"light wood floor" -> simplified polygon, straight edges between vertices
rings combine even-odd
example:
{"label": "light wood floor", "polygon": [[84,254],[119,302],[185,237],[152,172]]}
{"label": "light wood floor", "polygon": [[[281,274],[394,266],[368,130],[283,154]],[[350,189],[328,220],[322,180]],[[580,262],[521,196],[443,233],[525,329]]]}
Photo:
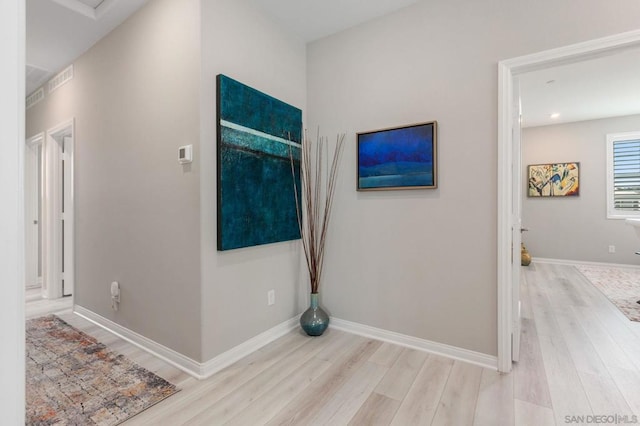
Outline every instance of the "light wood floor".
{"label": "light wood floor", "polygon": [[630,423],[634,414],[640,419],[640,323],[630,322],[572,266],[535,264],[524,269],[521,359],[509,376],[461,362],[329,329],[321,338],[310,338],[293,331],[205,381],[198,381],[67,311],[59,316],[141,365],[181,387],[182,391],[128,421],[125,425],[331,425],[544,425],[586,424],[590,415],[627,416]]}
{"label": "light wood floor", "polygon": [[69,313],[71,310],[73,301],[71,297],[67,297],[59,299],[51,300],[45,299],[40,296],[41,292],[41,288],[32,288],[26,290],[26,319],[36,318],[48,314],[56,314]]}

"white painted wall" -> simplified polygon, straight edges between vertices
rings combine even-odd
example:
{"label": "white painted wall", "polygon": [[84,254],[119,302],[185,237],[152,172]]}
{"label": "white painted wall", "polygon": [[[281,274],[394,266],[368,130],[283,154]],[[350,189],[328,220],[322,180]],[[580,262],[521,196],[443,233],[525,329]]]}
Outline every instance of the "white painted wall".
{"label": "white painted wall", "polygon": [[[75,303],[118,324],[198,361],[201,355],[199,150],[200,26],[200,0],[153,0],[74,62],[74,80],[52,93],[27,112],[27,135],[33,136],[75,116],[76,282]],[[195,162],[184,167],[178,163],[178,147],[193,143]],[[120,282],[122,296],[118,312],[111,310],[110,285],[112,281]]]}
{"label": "white painted wall", "polygon": [[[201,146],[201,217],[201,239],[203,342],[203,359],[209,359],[300,313],[301,309],[297,302],[300,293],[309,292],[301,283],[299,242],[285,242],[222,252],[216,252],[216,97],[215,76],[221,73],[301,109],[306,110],[306,66],[305,45],[303,41],[290,35],[267,18],[246,0],[202,1],[202,67],[200,124]],[[276,304],[267,307],[267,291],[275,289]]]}
{"label": "white painted wall", "polygon": [[[640,242],[632,228],[619,219],[606,219],[606,134],[640,130],[640,115],[629,116],[585,121],[558,125],[535,127],[523,129],[522,138],[523,190],[523,226],[530,231],[523,235],[523,241],[533,257],[627,264],[639,264],[640,260],[634,253],[640,249]],[[580,162],[580,193],[579,197],[557,198],[544,198],[526,197],[527,165],[575,161]],[[612,254],[607,251],[610,245],[616,246],[616,253]]]}
{"label": "white painted wall", "polygon": [[[336,199],[334,221],[329,239],[324,282],[321,286],[326,307],[336,317],[491,355],[497,354],[496,279],[497,223],[497,61],[622,32],[637,28],[640,16],[640,4],[629,0],[576,2],[561,0],[495,2],[462,0],[426,0],[396,13],[308,45],[308,121],[312,129],[319,124],[327,135],[346,130],[348,143]],[[355,192],[355,132],[432,120],[439,121],[439,186],[438,190],[365,193]]]}
{"label": "white painted wall", "polygon": [[23,1],[2,1],[0,5],[0,56],[2,60],[0,71],[0,126],[2,130],[0,165],[0,197],[2,204],[0,211],[0,282],[2,282],[2,297],[0,297],[0,342],[0,375],[2,382],[0,389],[0,408],[3,424],[12,425],[24,424],[25,385],[24,380],[24,231],[23,202],[24,158],[24,52],[25,14]]}

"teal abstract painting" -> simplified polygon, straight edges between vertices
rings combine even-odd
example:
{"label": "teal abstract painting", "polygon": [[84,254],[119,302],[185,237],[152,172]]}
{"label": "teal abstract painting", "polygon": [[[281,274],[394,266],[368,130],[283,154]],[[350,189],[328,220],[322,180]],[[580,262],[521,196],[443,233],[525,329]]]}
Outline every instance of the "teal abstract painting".
{"label": "teal abstract painting", "polygon": [[[217,250],[228,250],[291,240],[300,238],[296,211],[293,175],[300,189],[299,168],[302,116],[301,110],[295,107],[223,75],[217,75]],[[294,157],[294,174],[291,167],[290,155]]]}

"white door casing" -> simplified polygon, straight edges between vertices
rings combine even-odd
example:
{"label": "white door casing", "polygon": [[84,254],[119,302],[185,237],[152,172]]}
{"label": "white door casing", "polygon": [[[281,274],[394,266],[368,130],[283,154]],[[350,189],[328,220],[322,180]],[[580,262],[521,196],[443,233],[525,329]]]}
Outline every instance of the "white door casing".
{"label": "white door casing", "polygon": [[72,136],[64,136],[61,142],[63,166],[62,174],[63,181],[61,187],[63,191],[62,198],[63,207],[62,212],[62,220],[64,225],[62,235],[62,254],[63,258],[61,263],[63,268],[62,272],[63,286],[62,296],[72,296],[74,287],[74,252],[73,248],[74,236],[74,219],[73,188],[73,149],[74,145]]}
{"label": "white door casing", "polygon": [[45,140],[44,171],[45,181],[44,185],[43,229],[43,296],[52,299],[59,298],[71,294],[73,287],[73,225],[74,221],[73,214],[74,197],[73,188],[73,136],[74,128],[72,119],[48,131]]}
{"label": "white door casing", "polygon": [[626,49],[640,49],[640,29],[620,34],[502,61],[498,65],[498,245],[497,249],[498,259],[497,283],[498,297],[498,370],[502,372],[511,372],[513,355],[512,337],[514,332],[514,317],[517,313],[514,304],[513,285],[514,267],[511,261],[514,251],[512,247],[515,224],[513,216],[514,196],[514,185],[522,185],[521,176],[514,177],[513,165],[520,155],[519,148],[514,149],[515,106],[513,101],[517,75],[565,64],[569,64],[617,53]]}
{"label": "white door casing", "polygon": [[512,266],[511,275],[512,299],[512,348],[511,352],[513,361],[519,361],[520,338],[521,334],[520,301],[521,248],[522,210],[522,188],[521,139],[521,108],[519,84],[517,76],[514,79],[512,104],[513,106],[513,114],[511,118],[512,124],[512,146],[513,146],[511,174],[513,182],[512,187],[512,205],[511,236],[512,242],[511,246],[512,250],[511,262]]}
{"label": "white door casing", "polygon": [[42,221],[40,215],[42,200],[43,172],[42,174],[43,159],[44,132],[27,139],[25,146],[25,283],[27,288],[42,286],[42,276],[41,241],[40,243]]}
{"label": "white door casing", "polygon": [[0,411],[2,415],[2,424],[11,425],[25,425],[25,329],[24,244],[24,186],[25,114],[25,1],[0,1],[0,56],[2,60],[0,72],[0,126],[3,132],[2,148],[3,152],[0,158],[0,198],[3,204],[0,212],[0,281],[3,285],[2,299],[0,297],[0,321],[2,325],[0,332],[0,375],[2,382],[0,389]]}

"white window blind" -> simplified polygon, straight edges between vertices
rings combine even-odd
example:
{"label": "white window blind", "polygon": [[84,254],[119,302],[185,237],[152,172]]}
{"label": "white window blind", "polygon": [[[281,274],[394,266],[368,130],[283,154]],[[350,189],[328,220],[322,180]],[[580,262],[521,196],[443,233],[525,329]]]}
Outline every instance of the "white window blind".
{"label": "white window blind", "polygon": [[608,197],[608,218],[620,218],[636,216],[640,216],[640,132],[607,135],[608,149],[608,183],[607,187]]}

